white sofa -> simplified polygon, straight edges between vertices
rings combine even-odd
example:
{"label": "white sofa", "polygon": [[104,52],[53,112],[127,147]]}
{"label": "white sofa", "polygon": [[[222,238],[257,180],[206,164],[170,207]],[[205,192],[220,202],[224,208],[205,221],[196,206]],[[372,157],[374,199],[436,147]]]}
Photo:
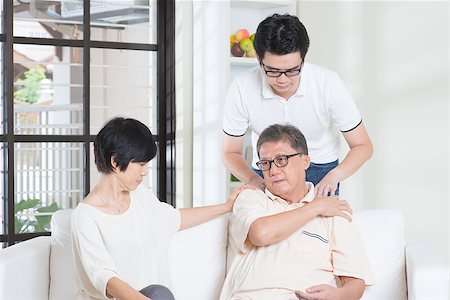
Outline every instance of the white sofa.
{"label": "white sofa", "polygon": [[[405,243],[403,219],[400,211],[390,210],[369,210],[355,213],[353,220],[359,224],[364,244],[373,269],[377,284],[366,289],[363,299],[382,300],[449,300],[449,270],[443,254],[438,253],[430,243]],[[0,299],[25,300],[31,299],[42,300],[46,299],[59,300],[73,300],[74,281],[73,266],[70,242],[70,209],[56,212],[52,220],[52,236],[35,238],[0,251]],[[173,289],[177,300],[217,300],[226,273],[227,257],[227,234],[228,216],[224,216],[197,227],[180,232],[175,237],[170,254],[171,271],[173,278]]]}

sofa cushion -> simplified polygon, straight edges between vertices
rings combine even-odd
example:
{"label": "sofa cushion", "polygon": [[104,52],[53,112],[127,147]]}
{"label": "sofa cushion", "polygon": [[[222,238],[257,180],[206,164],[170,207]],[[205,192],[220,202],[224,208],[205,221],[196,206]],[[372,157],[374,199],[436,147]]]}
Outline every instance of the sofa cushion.
{"label": "sofa cushion", "polygon": [[[169,254],[173,290],[178,300],[205,300],[218,299],[224,279],[226,266],[226,253],[229,215],[226,215],[203,224],[177,233],[174,238]],[[402,215],[399,211],[391,210],[366,210],[354,214],[354,221],[359,225],[362,238],[377,284],[367,288],[362,299],[366,300],[391,299],[406,300],[405,251],[404,223]],[[74,265],[73,261],[70,234],[70,217],[73,210],[63,210],[55,213],[52,219],[52,232],[50,266],[50,299],[74,299],[75,288]]]}
{"label": "sofa cushion", "polygon": [[208,222],[177,233],[174,238],[169,254],[171,273],[173,282],[172,287],[177,300],[207,300],[218,299],[225,278],[228,225],[229,215],[227,214]]}
{"label": "sofa cushion", "polygon": [[60,210],[54,213],[51,222],[51,227],[52,231],[51,240],[50,269],[50,283],[49,300],[55,300],[65,299],[70,300],[75,299],[75,270],[73,256],[73,252],[71,244],[71,216],[73,209],[67,209],[63,210]]}
{"label": "sofa cushion", "polygon": [[407,300],[406,286],[405,265],[405,252],[404,221],[401,212],[396,210],[378,209],[380,210],[365,210],[354,214],[354,220],[359,226],[364,246],[370,262],[375,278],[376,284],[367,288],[362,299],[367,300],[392,299],[401,300]]}
{"label": "sofa cushion", "polygon": [[5,300],[14,299],[12,300],[21,299],[47,300],[49,288],[49,271],[48,267],[50,250],[50,237],[39,237],[19,243],[5,249],[0,249],[0,299]]}

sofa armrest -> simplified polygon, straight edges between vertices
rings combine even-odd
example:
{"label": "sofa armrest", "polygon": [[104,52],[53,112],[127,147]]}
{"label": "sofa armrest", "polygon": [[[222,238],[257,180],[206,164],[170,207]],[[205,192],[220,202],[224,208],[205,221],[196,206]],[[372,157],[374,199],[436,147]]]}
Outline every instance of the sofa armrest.
{"label": "sofa armrest", "polygon": [[49,286],[49,268],[50,246],[50,237],[45,236],[31,239],[9,247],[0,251],[0,299],[23,299],[48,300]]}
{"label": "sofa armrest", "polygon": [[412,243],[407,243],[405,250],[406,254],[407,281],[408,289],[408,300],[425,300],[429,299],[438,300],[445,300],[449,299],[449,268],[446,260],[443,254],[438,251],[430,242],[414,242]]}

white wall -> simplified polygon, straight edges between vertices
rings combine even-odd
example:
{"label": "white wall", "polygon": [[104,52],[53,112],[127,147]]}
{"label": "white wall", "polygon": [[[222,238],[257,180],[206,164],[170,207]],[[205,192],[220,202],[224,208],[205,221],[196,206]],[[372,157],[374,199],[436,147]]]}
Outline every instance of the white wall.
{"label": "white wall", "polygon": [[355,209],[370,208],[398,208],[405,215],[407,239],[431,239],[448,254],[449,226],[449,161],[448,156],[449,129],[448,124],[449,108],[448,104],[449,56],[448,2],[412,2],[408,1],[386,2],[325,2],[299,1],[298,14],[310,34],[311,47],[306,59],[337,71],[348,85],[363,115],[363,119],[374,144],[375,154],[358,173],[343,183],[341,197],[350,201]]}
{"label": "white wall", "polygon": [[221,159],[222,119],[224,100],[228,84],[228,65],[229,31],[228,24],[229,16],[228,1],[193,1],[193,8],[193,202],[194,206],[216,203],[225,201],[226,189],[226,172]]}

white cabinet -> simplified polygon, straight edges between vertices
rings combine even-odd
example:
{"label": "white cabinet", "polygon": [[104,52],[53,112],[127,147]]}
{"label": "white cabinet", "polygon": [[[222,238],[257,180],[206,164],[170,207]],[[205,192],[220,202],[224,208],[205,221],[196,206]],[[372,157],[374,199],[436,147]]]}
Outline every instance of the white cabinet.
{"label": "white cabinet", "polygon": [[[266,1],[262,0],[256,1],[253,0],[239,1],[230,0],[230,10],[229,35],[235,34],[237,30],[246,28],[250,34],[255,33],[259,23],[267,17],[275,13],[282,14],[288,13],[294,15],[296,14],[297,1],[285,1],[281,0],[277,1]],[[233,57],[229,52],[228,63],[229,84],[236,75],[258,65],[256,58],[242,57]],[[252,157],[252,148],[249,133],[247,133],[244,148],[244,153],[247,161],[250,167]],[[241,185],[241,182],[232,181],[232,175],[227,171],[227,188],[228,194],[236,187]],[[228,44],[228,38],[226,40]]]}
{"label": "white cabinet", "polygon": [[[288,13],[296,15],[296,1],[267,1],[261,0],[257,1],[251,0],[239,0],[241,1],[230,0],[230,20],[229,25],[230,31],[230,35],[234,34],[239,29],[246,28],[250,34],[255,33],[259,23],[267,17],[275,13],[282,14]],[[241,57],[232,57],[230,53],[229,57],[230,67],[230,82],[235,75],[249,68],[257,65],[257,61],[256,58]]]}
{"label": "white cabinet", "polygon": [[192,185],[193,205],[196,206],[219,203],[223,202],[233,184],[230,183],[230,174],[223,165],[221,155],[221,142],[223,134],[222,126],[223,110],[225,98],[229,84],[234,76],[252,66],[257,66],[256,59],[230,57],[229,36],[235,33],[236,29],[247,28],[251,34],[256,31],[257,26],[264,18],[275,13],[283,14],[288,12],[292,14],[296,13],[296,1],[232,1],[192,1],[192,22],[193,58],[192,65],[193,73],[191,77],[193,89],[192,94]]}

